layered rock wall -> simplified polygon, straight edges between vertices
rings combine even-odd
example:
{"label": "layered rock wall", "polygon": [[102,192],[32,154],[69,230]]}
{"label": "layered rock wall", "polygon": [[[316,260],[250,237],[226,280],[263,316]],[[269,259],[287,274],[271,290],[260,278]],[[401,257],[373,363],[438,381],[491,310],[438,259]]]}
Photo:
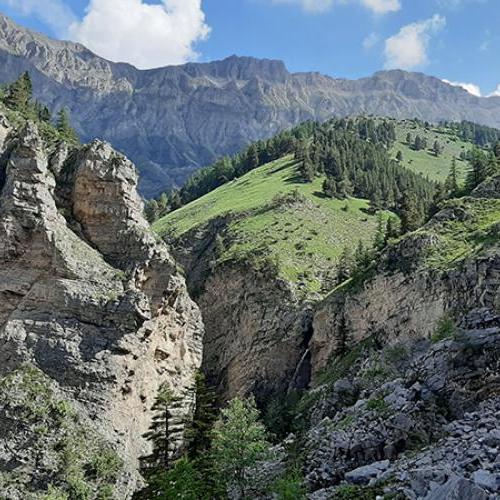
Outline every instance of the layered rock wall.
{"label": "layered rock wall", "polygon": [[[142,216],[142,204],[136,192],[137,175],[132,164],[108,145],[97,141],[76,151],[67,152],[64,147],[52,148],[42,140],[35,125],[28,123],[22,131],[6,138],[4,149],[5,180],[0,201],[0,378],[28,365],[40,369],[81,413],[83,419],[93,420],[95,430],[116,448],[125,463],[127,480],[122,492],[124,498],[129,496],[139,482],[138,459],[149,451],[150,445],[143,436],[152,421],[151,407],[163,383],[186,397],[186,411],[189,411],[195,372],[201,364],[203,327],[200,312],[189,296],[185,284],[165,246],[154,238]],[[3,460],[16,450],[6,450]],[[7,433],[2,436],[7,441],[12,437]]]}

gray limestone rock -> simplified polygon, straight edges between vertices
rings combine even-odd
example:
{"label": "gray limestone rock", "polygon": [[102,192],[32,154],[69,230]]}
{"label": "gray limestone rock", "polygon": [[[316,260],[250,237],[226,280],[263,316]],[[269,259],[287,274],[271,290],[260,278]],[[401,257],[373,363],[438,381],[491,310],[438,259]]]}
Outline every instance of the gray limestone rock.
{"label": "gray limestone rock", "polygon": [[[115,449],[124,464],[123,472],[128,478],[120,490],[121,498],[128,498],[141,480],[138,470],[138,458],[147,453],[151,445],[143,437],[150,424],[154,400],[162,384],[168,384],[185,398],[184,414],[191,412],[194,375],[201,363],[203,326],[200,312],[189,296],[185,284],[165,246],[156,241],[142,215],[142,204],[136,192],[137,175],[132,164],[106,144],[97,142],[72,153],[72,164],[67,165],[64,147],[53,150],[42,140],[35,125],[28,123],[24,129],[12,137],[6,151],[6,178],[0,198],[0,379],[28,365],[39,370],[57,392],[76,408],[83,421],[91,422],[92,431]],[[0,464],[12,461],[18,450],[15,441],[6,444]],[[35,464],[26,462],[22,469],[28,478],[35,473]],[[0,426],[0,437],[10,439],[6,429]],[[21,469],[0,467],[15,474]],[[18,498],[25,498],[28,492],[19,491]],[[26,428],[23,433],[35,432],[35,428]],[[176,447],[181,446],[181,432]]]}

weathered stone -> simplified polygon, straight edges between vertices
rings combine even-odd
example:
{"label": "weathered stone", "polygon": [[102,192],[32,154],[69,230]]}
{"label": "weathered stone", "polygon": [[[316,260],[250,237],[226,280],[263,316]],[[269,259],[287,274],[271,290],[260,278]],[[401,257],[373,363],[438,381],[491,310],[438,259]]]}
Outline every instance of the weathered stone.
{"label": "weathered stone", "polygon": [[[0,377],[28,364],[37,367],[78,407],[83,419],[94,420],[94,431],[114,445],[125,462],[128,479],[120,489],[120,498],[128,498],[141,480],[138,471],[138,459],[151,447],[144,437],[152,418],[151,408],[160,386],[166,383],[186,398],[185,414],[191,410],[194,375],[201,363],[203,327],[199,310],[189,297],[185,284],[165,246],[155,240],[142,216],[142,205],[136,191],[137,176],[132,164],[105,144],[96,142],[71,155],[75,162],[67,172],[64,165],[67,154],[61,148],[50,169],[47,158],[50,154],[33,124],[28,124],[9,146],[5,182],[0,200]],[[16,452],[15,446],[8,448],[1,460],[10,460],[9,455]],[[181,427],[178,444],[183,436]]]}
{"label": "weathered stone", "polygon": [[473,477],[474,482],[478,485],[492,492],[496,493],[500,493],[500,473],[492,473],[488,471],[484,470],[479,470],[474,472]]}
{"label": "weathered stone", "polygon": [[425,500],[461,500],[465,499],[470,500],[488,500],[488,496],[486,492],[472,483],[472,482],[458,476],[454,476],[448,480],[445,484],[436,487],[431,490],[425,498]]}
{"label": "weathered stone", "polygon": [[388,469],[390,464],[388,460],[383,460],[385,461],[376,462],[369,465],[363,466],[348,472],[345,475],[345,479],[349,482],[356,484],[368,484],[371,479],[375,479],[379,477]]}

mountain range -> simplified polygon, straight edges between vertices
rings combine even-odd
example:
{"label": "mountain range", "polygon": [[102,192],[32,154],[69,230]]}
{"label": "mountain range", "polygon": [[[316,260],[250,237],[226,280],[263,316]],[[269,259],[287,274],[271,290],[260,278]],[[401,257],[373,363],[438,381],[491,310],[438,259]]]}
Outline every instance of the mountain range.
{"label": "mountain range", "polygon": [[379,72],[370,77],[357,80],[334,78],[316,73],[290,73],[281,61],[232,56],[224,60],[206,63],[194,63],[148,70],[140,70],[128,64],[110,62],[98,56],[80,44],[52,39],[19,26],[0,13],[0,82],[7,83],[17,78],[22,71],[29,71],[33,79],[36,97],[54,111],[64,107],[68,109],[73,123],[81,138],[86,141],[98,137],[108,141],[131,158],[140,169],[140,191],[145,197],[154,196],[166,188],[182,184],[192,172],[221,156],[234,153],[250,142],[272,136],[279,131],[306,120],[324,120],[330,117],[363,114],[383,115],[398,118],[420,118],[428,121],[453,120],[469,120],[492,126],[500,126],[500,97],[480,98],[431,76],[397,70]]}

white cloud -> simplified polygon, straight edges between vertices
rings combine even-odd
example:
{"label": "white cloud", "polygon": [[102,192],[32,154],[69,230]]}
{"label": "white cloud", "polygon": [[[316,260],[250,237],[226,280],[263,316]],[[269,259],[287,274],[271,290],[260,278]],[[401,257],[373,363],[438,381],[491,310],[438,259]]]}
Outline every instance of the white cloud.
{"label": "white cloud", "polygon": [[390,69],[398,68],[403,69],[410,69],[427,64],[428,60],[427,50],[431,37],[443,29],[446,25],[446,18],[436,14],[432,18],[402,27],[397,34],[387,39],[385,43],[385,68]]}
{"label": "white cloud", "polygon": [[142,69],[174,64],[180,64],[198,58],[193,45],[209,35],[210,29],[205,22],[205,17],[200,0],[163,0],[162,4],[148,4],[140,0],[91,0],[81,21],[74,22],[67,28],[70,38],[83,44],[101,56],[114,61],[129,62]]}
{"label": "white cloud", "polygon": [[399,11],[401,9],[401,5],[400,0],[361,0],[362,4],[374,12],[378,14],[382,14]]}
{"label": "white cloud", "polygon": [[60,0],[0,0],[0,5],[5,5],[15,9],[22,15],[26,16],[33,15],[35,16],[48,26],[54,30],[57,35],[64,35],[68,26],[74,22],[76,18],[71,9]]}
{"label": "white cloud", "polygon": [[363,41],[363,49],[368,50],[372,48],[378,43],[380,39],[379,35],[375,33],[372,33],[366,37]]}
{"label": "white cloud", "polygon": [[487,96],[490,97],[500,97],[500,84],[499,84],[496,90]]}
{"label": "white cloud", "polygon": [[305,11],[314,13],[323,12],[327,10],[336,4],[344,4],[358,2],[362,5],[371,10],[377,14],[383,14],[400,10],[401,6],[400,0],[271,0],[275,4],[286,4],[297,5],[303,8]]}
{"label": "white cloud", "polygon": [[449,84],[453,86],[460,87],[467,91],[469,93],[475,96],[480,97],[482,96],[481,88],[477,85],[472,83],[467,83],[450,81],[446,79],[443,79],[444,82]]}
{"label": "white cloud", "polygon": [[[442,81],[451,85],[463,88],[465,90],[471,94],[478,97],[482,97],[483,95],[480,86],[472,83],[466,83],[450,81],[446,79]],[[500,83],[492,93],[485,95],[485,97],[500,97]]]}

